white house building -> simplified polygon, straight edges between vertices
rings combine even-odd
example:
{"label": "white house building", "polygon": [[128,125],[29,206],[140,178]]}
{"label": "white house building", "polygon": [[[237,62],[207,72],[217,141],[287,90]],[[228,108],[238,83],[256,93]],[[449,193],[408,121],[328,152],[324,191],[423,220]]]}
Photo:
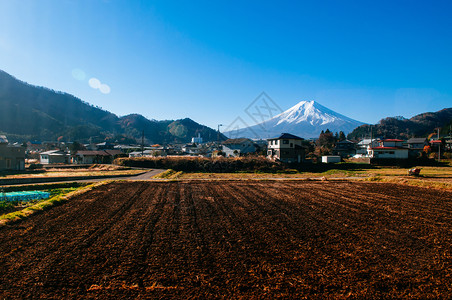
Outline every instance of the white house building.
{"label": "white house building", "polygon": [[51,150],[44,152],[40,153],[40,163],[43,164],[65,164],[69,162],[69,160],[70,156],[66,153],[64,151],[58,150]]}
{"label": "white house building", "polygon": [[380,144],[380,140],[378,139],[364,139],[359,142],[358,141],[356,153],[357,154],[367,155],[367,149],[370,147],[378,147]]}
{"label": "white house building", "polygon": [[192,137],[191,143],[201,144],[203,143],[203,139],[200,134],[201,133],[198,133],[198,137]]}
{"label": "white house building", "polygon": [[368,147],[368,157],[376,159],[408,159],[409,155],[409,149],[403,146],[405,142],[403,140],[395,139],[387,139],[380,141],[380,145],[376,147]]}

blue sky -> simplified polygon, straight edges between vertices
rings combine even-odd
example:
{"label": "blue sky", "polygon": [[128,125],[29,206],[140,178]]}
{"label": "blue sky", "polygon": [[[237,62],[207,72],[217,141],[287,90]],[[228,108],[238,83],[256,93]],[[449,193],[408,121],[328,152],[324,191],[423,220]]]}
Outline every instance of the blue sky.
{"label": "blue sky", "polygon": [[411,117],[419,113],[452,107],[452,19],[450,15],[452,1],[248,1],[147,1],[93,0],[0,0],[0,68],[23,81],[72,94],[88,102],[120,115],[139,113],[154,119],[175,119],[187,117],[214,128],[220,123],[227,125],[240,116],[249,123],[245,110],[261,92],[265,92],[284,110],[303,100],[315,100],[333,110],[363,122],[374,123],[387,116]]}

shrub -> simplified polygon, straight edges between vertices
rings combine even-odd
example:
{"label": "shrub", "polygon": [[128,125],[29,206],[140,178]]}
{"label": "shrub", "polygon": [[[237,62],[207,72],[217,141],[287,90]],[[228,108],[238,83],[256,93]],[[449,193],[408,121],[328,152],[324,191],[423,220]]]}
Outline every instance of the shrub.
{"label": "shrub", "polygon": [[278,162],[270,161],[262,157],[246,157],[230,158],[218,157],[214,158],[196,157],[144,157],[139,158],[117,158],[114,163],[122,166],[151,168],[158,169],[171,169],[176,171],[191,172],[227,173],[243,171],[252,172],[260,171],[261,172],[270,172],[274,173],[278,171],[286,169],[285,165]]}

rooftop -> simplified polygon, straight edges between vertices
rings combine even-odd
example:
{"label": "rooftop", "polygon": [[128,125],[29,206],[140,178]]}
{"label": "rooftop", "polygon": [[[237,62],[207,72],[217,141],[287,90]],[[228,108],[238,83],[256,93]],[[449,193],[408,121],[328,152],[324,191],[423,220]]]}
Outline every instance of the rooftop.
{"label": "rooftop", "polygon": [[0,144],[8,144],[8,140],[6,136],[4,135],[0,135]]}
{"label": "rooftop", "polygon": [[412,142],[413,144],[416,143],[424,143],[426,140],[426,138],[411,138],[406,142],[411,144]]}
{"label": "rooftop", "polygon": [[297,136],[287,133],[283,133],[278,137],[267,139],[269,140],[286,139],[291,139],[302,140],[304,139]]}
{"label": "rooftop", "polygon": [[372,150],[408,150],[407,148],[395,147],[390,147],[378,146],[380,147],[375,147],[369,148]]}

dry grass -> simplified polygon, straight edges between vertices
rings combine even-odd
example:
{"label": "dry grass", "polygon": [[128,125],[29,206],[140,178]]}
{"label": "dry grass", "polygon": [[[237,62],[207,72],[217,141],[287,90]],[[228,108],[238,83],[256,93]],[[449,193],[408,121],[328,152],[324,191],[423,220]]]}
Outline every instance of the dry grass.
{"label": "dry grass", "polygon": [[181,171],[178,172],[171,169],[169,169],[155,176],[154,177],[154,178],[159,179],[179,179],[183,174],[183,172]]}
{"label": "dry grass", "polygon": [[446,180],[430,178],[414,177],[402,176],[396,177],[398,176],[382,176],[384,177],[376,176],[372,177],[363,180],[370,181],[385,182],[401,184],[420,187],[440,189],[447,190],[452,190],[452,180]]}
{"label": "dry grass", "polygon": [[28,173],[23,174],[7,175],[1,178],[4,179],[21,178],[32,178],[55,177],[75,177],[82,176],[80,177],[103,176],[131,175],[135,175],[143,172],[143,170],[107,170],[85,169],[50,169],[41,173]]}
{"label": "dry grass", "polygon": [[256,179],[298,179],[302,180],[311,179],[338,179],[361,180],[388,182],[417,186],[451,190],[452,188],[452,167],[421,167],[421,176],[417,177],[407,176],[408,168],[398,168],[382,167],[375,169],[357,170],[351,171],[332,169],[328,171],[319,173],[305,172],[292,174],[278,173],[183,173],[177,178],[182,179],[199,179],[203,180],[210,179],[214,180],[225,179],[245,180]]}

